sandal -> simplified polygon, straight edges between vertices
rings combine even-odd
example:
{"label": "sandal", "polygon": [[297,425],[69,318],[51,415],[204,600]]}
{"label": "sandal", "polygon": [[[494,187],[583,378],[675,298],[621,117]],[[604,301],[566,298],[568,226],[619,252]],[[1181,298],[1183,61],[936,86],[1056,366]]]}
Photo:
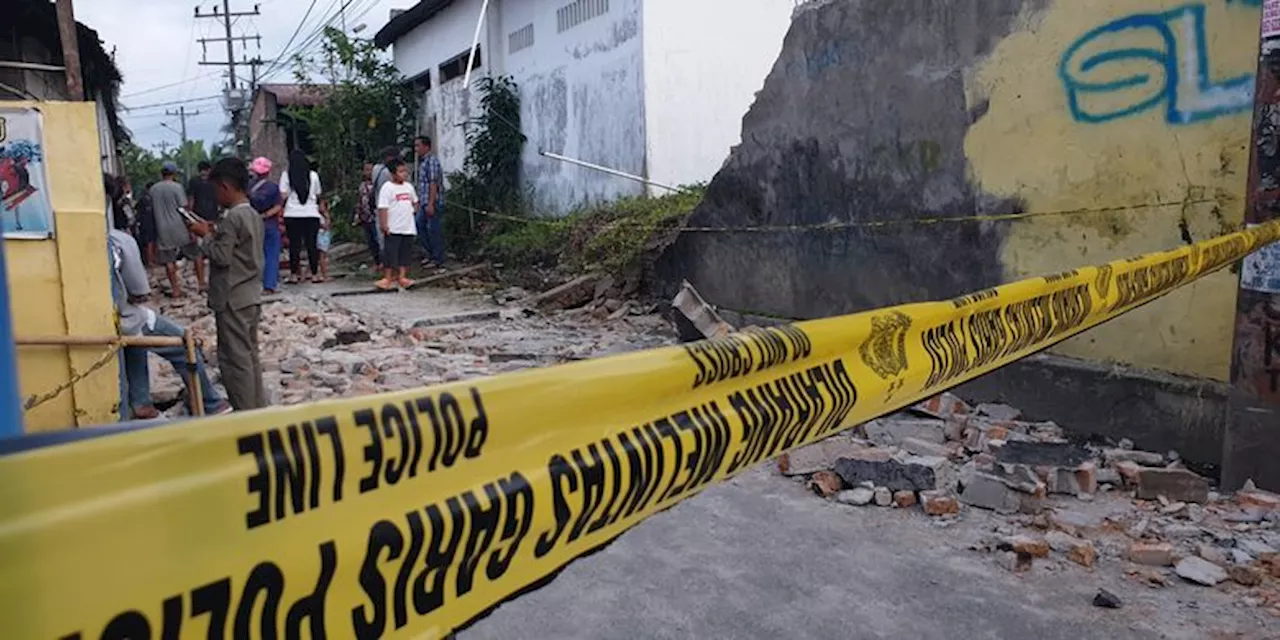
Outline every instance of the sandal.
{"label": "sandal", "polygon": [[389,279],[383,278],[374,284],[375,287],[381,290],[392,290],[394,287],[393,283]]}
{"label": "sandal", "polygon": [[409,288],[416,284],[414,280],[407,278],[401,278],[397,281],[401,288]]}

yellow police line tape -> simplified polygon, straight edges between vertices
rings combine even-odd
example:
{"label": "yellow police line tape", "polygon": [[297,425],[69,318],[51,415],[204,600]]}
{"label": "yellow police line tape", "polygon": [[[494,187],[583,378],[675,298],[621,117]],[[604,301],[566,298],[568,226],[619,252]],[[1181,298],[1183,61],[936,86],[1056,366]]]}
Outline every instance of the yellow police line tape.
{"label": "yellow police line tape", "polygon": [[644,519],[781,452],[902,407],[1002,366],[1141,305],[1280,239],[1280,221],[1174,250],[1018,282],[944,302],[914,304],[731,335],[722,339],[416,390],[226,416],[15,453],[0,458],[0,611],[5,637],[18,638],[353,638],[443,636],[541,581]]}

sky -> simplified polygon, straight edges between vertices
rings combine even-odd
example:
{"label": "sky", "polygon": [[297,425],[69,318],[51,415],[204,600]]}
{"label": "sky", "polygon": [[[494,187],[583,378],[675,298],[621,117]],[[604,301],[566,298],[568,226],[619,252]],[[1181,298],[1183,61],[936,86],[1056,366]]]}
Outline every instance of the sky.
{"label": "sky", "polygon": [[[220,99],[226,83],[226,66],[199,66],[203,53],[197,39],[226,37],[222,19],[194,18],[197,5],[203,15],[211,12],[216,4],[221,12],[221,0],[78,0],[74,3],[77,20],[98,31],[108,53],[113,53],[124,78],[121,101],[124,124],[133,132],[136,143],[151,149],[164,142],[176,147],[180,139],[180,118],[164,114],[182,107],[199,114],[187,118],[188,137],[212,143],[224,138],[219,129],[228,121]],[[278,57],[296,30],[300,32],[289,49],[294,51],[331,18],[333,26],[342,26],[338,10],[344,6],[348,32],[361,24],[367,25],[358,36],[371,38],[388,20],[391,8],[406,8],[415,4],[415,0],[231,0],[231,12],[252,12],[256,2],[259,7],[259,16],[234,18],[232,36],[261,35],[261,42],[235,43],[236,60],[258,56],[267,61]],[[207,46],[207,61],[226,61],[226,42],[210,42]],[[293,82],[292,65],[287,64],[267,73],[267,81]],[[237,65],[237,76],[247,77],[251,68]],[[302,22],[310,6],[312,12]]]}

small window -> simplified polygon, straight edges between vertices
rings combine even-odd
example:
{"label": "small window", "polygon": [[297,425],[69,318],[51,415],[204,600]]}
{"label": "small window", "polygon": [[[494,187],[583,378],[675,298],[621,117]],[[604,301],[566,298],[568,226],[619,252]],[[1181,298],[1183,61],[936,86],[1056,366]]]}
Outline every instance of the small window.
{"label": "small window", "polygon": [[411,85],[417,93],[421,94],[425,93],[431,89],[431,77],[429,72],[425,72],[420,75],[415,77],[410,80]]}
{"label": "small window", "polygon": [[534,25],[531,23],[522,28],[509,34],[509,53],[513,53],[531,47],[534,43]]}
{"label": "small window", "polygon": [[[460,54],[440,65],[439,69],[440,75],[440,83],[442,84],[456,78],[464,76],[466,72],[467,62],[471,53],[469,50]],[[481,46],[476,46],[474,62],[471,66],[472,70],[479,68],[482,64]]]}
{"label": "small window", "polygon": [[609,0],[575,0],[557,10],[557,32],[562,33],[586,21],[609,12]]}

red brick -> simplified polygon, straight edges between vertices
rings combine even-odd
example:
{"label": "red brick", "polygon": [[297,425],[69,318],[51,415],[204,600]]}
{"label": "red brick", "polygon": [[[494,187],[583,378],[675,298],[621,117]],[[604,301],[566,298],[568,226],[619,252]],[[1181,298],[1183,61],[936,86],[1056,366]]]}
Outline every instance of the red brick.
{"label": "red brick", "polygon": [[955,514],[959,512],[959,507],[958,502],[954,496],[944,491],[938,490],[929,490],[919,492],[919,498],[923,511],[930,516],[940,516],[944,515]]}
{"label": "red brick", "polygon": [[1087,568],[1094,568],[1096,561],[1096,551],[1092,543],[1086,541],[1082,544],[1072,547],[1067,555],[1068,559]]}
{"label": "red brick", "polygon": [[1128,559],[1137,564],[1152,566],[1171,566],[1174,562],[1172,545],[1167,543],[1146,543],[1138,542],[1132,544],[1128,552]]}
{"label": "red brick", "polygon": [[894,503],[900,508],[908,508],[916,505],[918,501],[916,495],[913,491],[903,490],[894,493]]}
{"label": "red brick", "polygon": [[843,481],[838,475],[831,471],[821,471],[814,474],[811,479],[809,485],[814,492],[824,497],[829,497],[840,491],[843,487]]}
{"label": "red brick", "polygon": [[1037,558],[1045,558],[1049,556],[1050,551],[1050,547],[1047,541],[1029,536],[1020,535],[1007,539],[1006,542],[1014,552],[1031,556]]}
{"label": "red brick", "polygon": [[914,410],[939,418],[945,419],[957,415],[968,415],[972,410],[963,400],[951,393],[944,393],[930,398],[915,405]]}
{"label": "red brick", "polygon": [[1266,511],[1272,511],[1280,509],[1280,495],[1260,490],[1249,490],[1247,491],[1241,491],[1236,494],[1236,501],[1243,507],[1249,507]]}
{"label": "red brick", "polygon": [[1141,465],[1131,461],[1122,461],[1112,465],[1117,471],[1127,486],[1135,486],[1138,482],[1139,473],[1142,469]]}

